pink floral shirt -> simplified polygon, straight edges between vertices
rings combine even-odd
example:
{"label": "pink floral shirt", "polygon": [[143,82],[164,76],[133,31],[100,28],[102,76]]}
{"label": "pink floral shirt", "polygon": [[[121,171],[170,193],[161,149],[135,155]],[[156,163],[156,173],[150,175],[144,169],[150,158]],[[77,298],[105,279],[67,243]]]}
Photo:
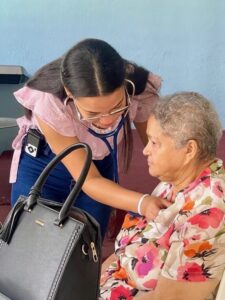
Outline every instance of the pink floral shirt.
{"label": "pink floral shirt", "polygon": [[[154,221],[149,222],[143,217],[134,217],[129,214],[126,215],[122,228],[116,239],[115,246],[115,253],[118,259],[102,276],[101,295],[101,299],[113,300],[126,299],[133,299],[133,297],[147,291],[153,290],[157,284],[158,276],[162,276],[172,280],[181,281],[203,282],[215,278],[221,278],[225,265],[225,171],[221,160],[218,160],[200,174],[197,179],[186,188],[178,193],[175,198],[174,202],[169,208],[162,210]],[[172,199],[172,188],[170,184],[161,181],[152,194],[168,199]],[[211,294],[209,299],[214,299]]]}
{"label": "pink floral shirt", "polygon": [[[17,172],[21,151],[23,138],[30,127],[34,128],[38,128],[38,124],[35,118],[36,115],[56,131],[62,135],[71,137],[76,136],[81,142],[85,142],[90,145],[91,149],[92,149],[93,159],[100,160],[109,154],[109,150],[102,140],[90,134],[87,129],[78,119],[74,104],[71,102],[67,105],[51,94],[32,89],[26,86],[14,93],[14,94],[18,102],[26,108],[33,112],[31,120],[29,120],[24,116],[16,120],[19,127],[19,132],[13,142],[14,153],[11,166],[10,177],[10,182],[12,183],[16,181]],[[133,98],[131,104],[129,113],[131,121],[139,122],[143,122],[147,120],[151,110],[158,96],[161,85],[161,78],[150,72],[146,87],[143,93]],[[118,138],[119,143],[122,139],[122,129]],[[112,137],[108,139],[112,146]]]}

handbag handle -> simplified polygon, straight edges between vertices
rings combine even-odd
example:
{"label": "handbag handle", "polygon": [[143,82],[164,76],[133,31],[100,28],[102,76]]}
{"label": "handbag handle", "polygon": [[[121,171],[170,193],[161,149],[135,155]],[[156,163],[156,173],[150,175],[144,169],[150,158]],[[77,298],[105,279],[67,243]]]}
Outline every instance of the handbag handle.
{"label": "handbag handle", "polygon": [[50,162],[44,169],[38,178],[35,183],[31,188],[25,205],[24,210],[31,211],[33,206],[36,204],[38,199],[41,194],[41,190],[48,176],[51,171],[60,161],[74,150],[82,148],[86,150],[86,159],[82,170],[80,175],[75,184],[72,190],[65,201],[61,209],[55,222],[56,225],[60,226],[67,217],[70,210],[80,191],[85,180],[91,164],[92,160],[92,153],[90,148],[87,144],[83,143],[78,143],[72,145],[65,149],[53,158]]}
{"label": "handbag handle", "polygon": [[53,159],[44,169],[38,178],[35,183],[31,188],[28,198],[25,200],[17,201],[7,217],[3,225],[0,229],[0,239],[8,244],[10,243],[12,237],[17,225],[17,223],[21,215],[25,211],[31,211],[33,207],[37,204],[38,199],[41,194],[41,190],[50,172],[58,162],[74,150],[82,148],[86,149],[86,158],[81,174],[77,180],[75,185],[65,201],[61,209],[58,214],[57,218],[54,222],[54,224],[60,226],[68,216],[70,208],[77,197],[81,189],[83,183],[87,175],[92,159],[92,153],[90,148],[87,144],[83,143],[78,143],[72,145],[65,149],[53,158]]}

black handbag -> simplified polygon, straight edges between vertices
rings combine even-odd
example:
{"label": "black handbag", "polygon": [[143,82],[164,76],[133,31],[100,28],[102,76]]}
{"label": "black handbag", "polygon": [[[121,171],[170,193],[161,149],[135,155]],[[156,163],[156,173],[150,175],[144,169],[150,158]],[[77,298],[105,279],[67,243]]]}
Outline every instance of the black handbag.
{"label": "black handbag", "polygon": [[[24,300],[94,300],[98,299],[99,284],[101,261],[101,238],[99,225],[88,213],[72,206],[80,190],[88,172],[92,158],[89,146],[83,143],[79,143],[71,146],[55,157],[45,168],[31,189],[28,197],[20,196],[17,202],[10,212],[1,230],[0,237],[0,297],[7,297],[1,299]],[[48,175],[54,166],[63,158],[74,150],[84,148],[87,154],[86,161],[81,174],[70,194],[65,201],[63,205],[52,201],[41,198],[41,189]]]}

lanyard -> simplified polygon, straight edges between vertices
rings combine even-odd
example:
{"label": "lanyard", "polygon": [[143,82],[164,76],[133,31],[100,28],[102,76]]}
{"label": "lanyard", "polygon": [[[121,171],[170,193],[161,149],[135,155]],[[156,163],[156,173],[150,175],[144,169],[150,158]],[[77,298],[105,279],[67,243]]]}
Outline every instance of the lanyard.
{"label": "lanyard", "polygon": [[[117,128],[110,132],[103,134],[98,133],[93,130],[94,129],[88,128],[88,130],[92,135],[101,139],[106,145],[113,159],[114,178],[114,180],[117,184],[119,182],[118,169],[118,157],[117,159],[118,145],[117,140],[119,132],[122,127],[124,128],[125,117],[122,117],[117,127]],[[112,137],[113,135],[113,148],[110,144],[107,138]]]}

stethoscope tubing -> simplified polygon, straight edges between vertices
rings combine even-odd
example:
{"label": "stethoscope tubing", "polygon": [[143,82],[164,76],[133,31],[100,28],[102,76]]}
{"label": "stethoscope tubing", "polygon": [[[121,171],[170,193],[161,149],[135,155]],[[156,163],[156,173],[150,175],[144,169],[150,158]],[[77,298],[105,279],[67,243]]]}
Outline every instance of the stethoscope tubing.
{"label": "stethoscope tubing", "polygon": [[[118,151],[118,135],[122,127],[124,127],[124,125],[126,118],[122,117],[117,127],[113,131],[106,133],[101,134],[94,131],[93,129],[89,128],[88,129],[89,133],[90,133],[94,136],[100,138],[106,145],[113,159],[114,178],[115,183],[119,183],[118,166],[118,159],[117,155]],[[109,137],[113,137],[113,148],[110,144],[108,140]]]}

